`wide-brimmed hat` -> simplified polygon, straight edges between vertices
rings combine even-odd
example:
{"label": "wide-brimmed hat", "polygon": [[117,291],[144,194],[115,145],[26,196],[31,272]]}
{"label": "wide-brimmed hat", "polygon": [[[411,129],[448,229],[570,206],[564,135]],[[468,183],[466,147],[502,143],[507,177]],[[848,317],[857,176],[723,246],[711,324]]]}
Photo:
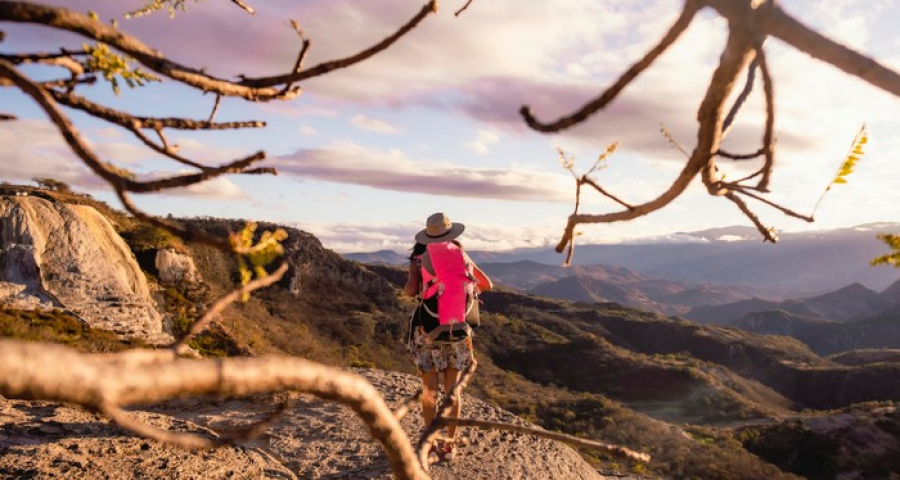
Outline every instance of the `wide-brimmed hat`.
{"label": "wide-brimmed hat", "polygon": [[415,235],[415,238],[418,243],[427,244],[442,242],[453,240],[463,233],[465,227],[462,223],[450,222],[449,218],[443,213],[438,212],[429,216],[426,222],[426,228]]}

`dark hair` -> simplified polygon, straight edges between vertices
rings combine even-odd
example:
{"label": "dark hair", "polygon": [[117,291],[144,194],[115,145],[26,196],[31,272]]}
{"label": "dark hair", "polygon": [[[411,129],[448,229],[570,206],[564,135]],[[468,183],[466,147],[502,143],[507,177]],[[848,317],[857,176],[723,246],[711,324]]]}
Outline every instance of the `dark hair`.
{"label": "dark hair", "polygon": [[427,250],[427,245],[417,242],[412,249],[409,259],[412,260],[419,256],[423,255]]}

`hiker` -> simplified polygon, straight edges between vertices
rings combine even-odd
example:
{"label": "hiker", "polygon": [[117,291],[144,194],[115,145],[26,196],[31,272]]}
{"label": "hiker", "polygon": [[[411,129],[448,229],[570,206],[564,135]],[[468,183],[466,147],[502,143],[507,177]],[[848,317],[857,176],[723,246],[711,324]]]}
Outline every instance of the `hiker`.
{"label": "hiker", "polygon": [[[429,425],[437,413],[436,399],[439,383],[443,382],[444,394],[449,395],[460,380],[461,373],[475,363],[472,345],[472,330],[466,319],[467,312],[472,323],[472,309],[477,312],[477,294],[492,287],[491,281],[466,254],[456,239],[466,229],[462,223],[451,223],[444,213],[436,213],[428,217],[425,229],[415,235],[416,243],[410,256],[409,276],[403,292],[410,296],[418,296],[420,303],[411,316],[407,339],[407,345],[422,380],[422,410],[425,426]],[[456,425],[449,425],[443,442],[432,446],[432,451],[439,459],[452,460],[455,456]],[[461,398],[457,398],[450,415],[459,418],[461,410]]]}

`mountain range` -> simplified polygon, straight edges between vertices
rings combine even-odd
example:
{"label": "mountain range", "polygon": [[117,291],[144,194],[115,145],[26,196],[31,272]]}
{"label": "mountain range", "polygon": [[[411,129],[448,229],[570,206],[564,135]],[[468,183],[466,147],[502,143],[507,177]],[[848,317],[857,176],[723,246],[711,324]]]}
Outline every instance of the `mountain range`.
{"label": "mountain range", "polygon": [[[686,288],[715,285],[725,288],[744,288],[757,293],[758,297],[774,301],[817,296],[857,283],[874,290],[883,290],[898,279],[897,272],[885,267],[870,267],[869,262],[886,251],[886,247],[875,237],[879,233],[900,233],[900,223],[883,222],[833,230],[782,233],[777,244],[763,243],[755,229],[748,227],[729,227],[693,232],[680,232],[663,237],[617,244],[593,245],[578,245],[575,251],[573,266],[601,265],[626,268],[647,277],[683,283]],[[475,251],[469,252],[478,265],[526,261],[555,266],[562,264],[563,257],[549,247],[497,252]],[[391,250],[371,253],[350,253],[343,256],[366,263],[406,264],[407,257]]]}

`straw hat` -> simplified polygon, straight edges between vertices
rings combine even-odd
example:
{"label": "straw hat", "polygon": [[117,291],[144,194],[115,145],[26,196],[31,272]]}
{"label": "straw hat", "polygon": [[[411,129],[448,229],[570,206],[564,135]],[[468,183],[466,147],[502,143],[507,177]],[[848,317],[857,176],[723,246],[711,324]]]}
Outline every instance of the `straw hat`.
{"label": "straw hat", "polygon": [[427,244],[442,242],[453,240],[463,233],[465,226],[461,223],[452,223],[445,214],[440,212],[430,215],[426,222],[426,228],[415,235],[415,239],[418,243]]}

